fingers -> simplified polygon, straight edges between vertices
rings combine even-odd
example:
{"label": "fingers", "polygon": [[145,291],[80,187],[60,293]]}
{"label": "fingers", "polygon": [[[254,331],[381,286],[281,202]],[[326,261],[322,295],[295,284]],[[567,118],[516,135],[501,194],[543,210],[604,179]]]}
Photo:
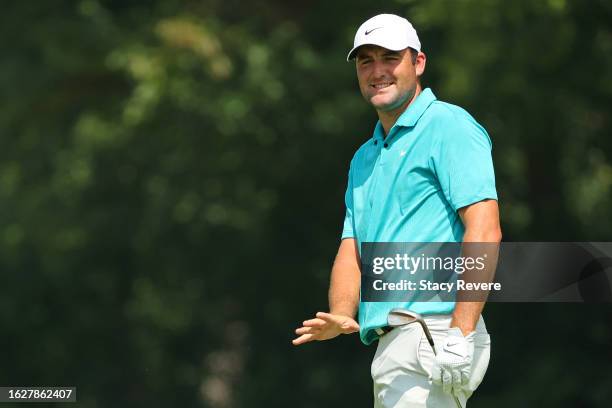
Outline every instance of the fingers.
{"label": "fingers", "polygon": [[323,312],[317,312],[316,315],[316,317],[323,320],[327,322],[333,322],[338,323],[338,316]]}
{"label": "fingers", "polygon": [[326,321],[319,318],[311,319],[303,321],[303,326],[295,330],[295,333],[300,336],[292,341],[292,345],[298,346],[318,339],[317,335],[318,336],[321,332],[321,328],[327,324]]}
{"label": "fingers", "polygon": [[302,327],[295,330],[295,333],[299,335],[306,334],[316,334],[320,332],[321,330],[320,328],[314,327]]}
{"label": "fingers", "polygon": [[315,340],[325,340],[333,338],[341,334],[347,334],[359,331],[359,326],[355,320],[349,317],[340,315],[335,315],[323,312],[317,312],[316,318],[304,321],[303,326],[295,330],[295,333],[300,336],[291,342],[295,345],[300,345]]}
{"label": "fingers", "polygon": [[462,386],[461,379],[461,372],[458,370],[451,370],[451,386],[453,391],[456,390],[461,390]]}
{"label": "fingers", "polygon": [[470,371],[465,369],[461,370],[459,374],[460,379],[460,383],[454,383],[453,386],[453,394],[457,397],[459,398],[467,387],[468,387],[470,375]]}
{"label": "fingers", "polygon": [[299,337],[295,339],[292,341],[293,345],[297,346],[311,341],[314,340],[314,335],[312,334],[304,334]]}
{"label": "fingers", "polygon": [[434,363],[431,370],[431,374],[430,378],[433,384],[439,386],[441,385],[444,392],[446,393],[450,393],[452,389],[453,385],[453,378],[450,372],[446,370],[439,365]]}
{"label": "fingers", "polygon": [[451,393],[458,395],[463,391],[464,386],[469,379],[469,375],[459,370],[451,370],[445,369],[436,364],[432,365],[432,371],[430,379],[434,385],[442,386],[443,392],[450,394]]}
{"label": "fingers", "polygon": [[325,320],[318,318],[313,319],[307,320],[303,322],[303,326],[308,327],[320,327],[324,326],[327,322]]}
{"label": "fingers", "polygon": [[442,370],[442,388],[444,393],[450,394],[452,390],[452,377],[451,373],[447,370]]}
{"label": "fingers", "polygon": [[438,365],[434,364],[432,367],[432,372],[430,378],[433,384],[438,386],[442,386],[443,392],[449,394],[454,390],[453,383],[453,379],[452,375],[449,371],[442,368]]}

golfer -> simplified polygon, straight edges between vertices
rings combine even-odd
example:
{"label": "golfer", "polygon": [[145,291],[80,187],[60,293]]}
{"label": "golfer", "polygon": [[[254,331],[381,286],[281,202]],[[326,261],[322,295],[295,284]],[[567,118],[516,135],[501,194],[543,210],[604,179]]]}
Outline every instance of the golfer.
{"label": "golfer", "polygon": [[[368,242],[500,242],[501,234],[490,140],[485,130],[464,109],[438,100],[430,88],[422,89],[420,79],[426,68],[426,58],[415,30],[407,20],[396,15],[382,14],[369,19],[359,27],[347,60],[354,60],[360,89],[364,98],[376,111],[379,119],[370,138],[356,152],[351,162],[345,199],[346,213],[340,246],[331,273],[329,296],[330,313],[320,312],[297,329],[293,345],[299,345],[316,340],[327,340],[342,334],[359,332],[362,342],[368,345],[378,340],[378,347],[371,367],[375,408],[408,407],[455,407],[458,399],[463,407],[484,377],[489,362],[490,340],[481,313],[485,302],[365,302],[360,299],[360,243]],[[422,315],[436,343],[437,355],[433,353],[419,325],[408,325],[392,329],[387,326],[387,314],[397,306]],[[358,311],[359,325],[354,319]]]}

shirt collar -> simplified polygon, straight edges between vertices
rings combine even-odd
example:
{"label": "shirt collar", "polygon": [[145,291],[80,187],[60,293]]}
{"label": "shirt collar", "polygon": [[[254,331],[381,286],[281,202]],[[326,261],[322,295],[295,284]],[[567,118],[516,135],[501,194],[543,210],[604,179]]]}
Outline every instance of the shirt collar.
{"label": "shirt collar", "polygon": [[375,140],[381,141],[382,142],[385,138],[384,130],[380,121],[381,120],[377,121],[374,131],[373,138]]}
{"label": "shirt collar", "polygon": [[[411,127],[415,126],[419,119],[431,104],[437,99],[430,88],[425,88],[418,96],[398,118],[394,126],[400,126]],[[384,130],[383,132],[382,124],[378,121],[375,128],[373,136],[373,140],[385,140]]]}
{"label": "shirt collar", "polygon": [[435,95],[433,93],[430,88],[426,88],[420,93],[414,102],[410,104],[406,110],[402,113],[396,122],[396,125],[404,126],[409,127],[415,126],[418,121],[423,114],[427,109],[436,99]]}

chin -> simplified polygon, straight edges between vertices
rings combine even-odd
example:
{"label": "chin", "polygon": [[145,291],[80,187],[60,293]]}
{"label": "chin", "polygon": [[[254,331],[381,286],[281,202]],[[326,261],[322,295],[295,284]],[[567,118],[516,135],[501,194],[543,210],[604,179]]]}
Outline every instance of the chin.
{"label": "chin", "polygon": [[372,106],[376,108],[378,110],[385,110],[395,105],[397,101],[397,99],[386,95],[377,95],[370,98],[370,102]]}

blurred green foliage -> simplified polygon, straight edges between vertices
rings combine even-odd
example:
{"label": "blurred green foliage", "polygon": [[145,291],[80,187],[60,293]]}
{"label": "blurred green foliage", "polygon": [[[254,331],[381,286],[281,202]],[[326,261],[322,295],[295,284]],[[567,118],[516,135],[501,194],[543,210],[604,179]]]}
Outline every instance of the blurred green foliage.
{"label": "blurred green foliage", "polygon": [[[0,112],[0,263],[3,279],[0,292],[1,385],[77,385],[80,407],[371,407],[369,364],[375,348],[362,346],[355,335],[295,350],[289,343],[299,322],[325,307],[329,269],[338,244],[348,163],[354,150],[370,136],[377,116],[359,96],[353,66],[343,61],[357,26],[369,16],[386,11],[408,16],[418,30],[429,61],[424,81],[440,99],[466,107],[489,131],[493,142],[505,240],[610,240],[612,198],[612,5],[608,1],[397,0],[381,5],[366,1],[311,2],[159,1],[7,2],[1,15]],[[612,346],[611,306],[490,304],[485,313],[494,340],[491,369],[470,406],[608,407]]]}

